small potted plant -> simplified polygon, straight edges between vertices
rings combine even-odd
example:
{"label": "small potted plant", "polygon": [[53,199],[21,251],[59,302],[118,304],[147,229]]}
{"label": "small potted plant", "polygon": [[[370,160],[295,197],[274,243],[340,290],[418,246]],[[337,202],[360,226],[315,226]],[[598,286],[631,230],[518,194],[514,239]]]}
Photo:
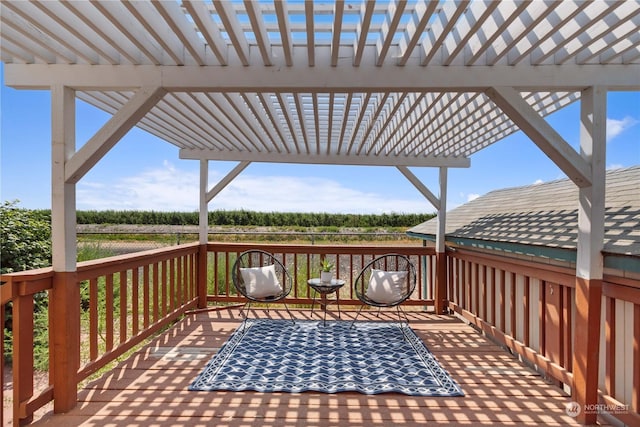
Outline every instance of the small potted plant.
{"label": "small potted plant", "polygon": [[323,282],[329,282],[332,280],[333,276],[333,272],[332,272],[334,265],[334,263],[329,260],[330,259],[324,258],[320,260],[321,276],[320,278],[322,283]]}

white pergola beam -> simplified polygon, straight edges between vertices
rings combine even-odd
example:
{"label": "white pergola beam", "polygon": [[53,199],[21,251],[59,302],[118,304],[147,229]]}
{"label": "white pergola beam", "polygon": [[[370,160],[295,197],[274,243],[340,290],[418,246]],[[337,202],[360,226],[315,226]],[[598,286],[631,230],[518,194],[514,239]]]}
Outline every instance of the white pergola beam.
{"label": "white pergola beam", "polygon": [[465,157],[405,156],[396,157],[390,156],[370,157],[344,154],[340,155],[306,155],[302,156],[291,153],[263,152],[238,152],[207,150],[193,150],[181,149],[178,156],[182,159],[201,160],[242,161],[276,163],[310,164],[346,165],[363,166],[386,166],[445,167],[466,168],[470,167],[470,159]]}
{"label": "white pergola beam", "polygon": [[335,67],[318,65],[302,69],[293,67],[193,66],[119,66],[116,73],[112,66],[89,65],[5,64],[5,85],[19,89],[46,89],[57,84],[83,91],[115,91],[132,90],[144,86],[159,86],[171,91],[265,92],[332,91],[354,92],[373,91],[427,91],[476,92],[499,86],[514,87],[521,91],[573,91],[596,85],[607,87],[607,90],[640,90],[640,75],[638,65],[611,64],[607,65],[515,67],[507,66],[473,66],[473,78],[469,77],[469,67],[461,66],[406,67],[388,66]]}
{"label": "white pergola beam", "polygon": [[67,162],[65,170],[65,182],[70,183],[76,183],[133,127],[137,124],[142,117],[167,93],[160,87],[144,87],[139,90],[123,108],[119,111]]}
{"label": "white pergola beam", "polygon": [[529,105],[515,89],[507,87],[496,87],[488,89],[486,93],[517,126],[579,187],[589,186],[591,182],[590,165]]}

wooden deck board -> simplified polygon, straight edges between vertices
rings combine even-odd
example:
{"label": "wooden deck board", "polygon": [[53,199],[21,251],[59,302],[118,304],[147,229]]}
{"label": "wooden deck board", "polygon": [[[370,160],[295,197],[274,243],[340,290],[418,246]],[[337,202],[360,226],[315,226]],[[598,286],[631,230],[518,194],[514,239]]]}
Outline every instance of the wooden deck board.
{"label": "wooden deck board", "polygon": [[[241,318],[237,310],[201,311],[187,317],[110,371],[80,390],[78,406],[67,414],[47,414],[33,425],[78,426],[295,426],[360,425],[373,426],[438,424],[461,425],[578,425],[565,411],[565,405],[572,400],[560,389],[546,382],[535,372],[457,318],[423,313],[411,313],[411,326],[444,367],[465,391],[465,397],[419,397],[393,393],[366,395],[352,392],[332,394],[317,393],[201,392],[188,391],[187,387],[239,324]],[[286,318],[286,312],[253,310],[252,316]],[[294,311],[296,318],[308,319],[310,314],[308,310]],[[366,313],[361,319],[378,319],[372,313]],[[353,312],[343,312],[342,319],[352,318]]]}

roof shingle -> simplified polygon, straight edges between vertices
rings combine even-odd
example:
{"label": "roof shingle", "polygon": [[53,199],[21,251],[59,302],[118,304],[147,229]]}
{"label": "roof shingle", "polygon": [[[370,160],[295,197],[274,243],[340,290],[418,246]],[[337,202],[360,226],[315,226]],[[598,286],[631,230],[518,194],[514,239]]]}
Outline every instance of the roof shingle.
{"label": "roof shingle", "polygon": [[[542,246],[554,248],[575,249],[577,239],[578,189],[568,178],[546,183],[496,190],[452,210],[447,213],[446,237]],[[627,168],[606,171],[605,229],[604,252],[631,255],[640,255],[640,165]],[[435,236],[437,228],[436,218],[411,228],[408,232],[416,235]]]}

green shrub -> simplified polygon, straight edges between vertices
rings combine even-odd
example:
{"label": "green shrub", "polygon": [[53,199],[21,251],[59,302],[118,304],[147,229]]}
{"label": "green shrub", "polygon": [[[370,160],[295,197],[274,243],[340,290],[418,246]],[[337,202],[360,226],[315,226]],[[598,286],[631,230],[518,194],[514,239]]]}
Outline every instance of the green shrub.
{"label": "green shrub", "polygon": [[51,265],[51,229],[50,218],[40,212],[17,207],[17,201],[5,201],[0,207],[0,273],[6,273],[22,271],[44,267]]}
{"label": "green shrub", "polygon": [[[7,201],[0,206],[0,273],[7,273],[16,272],[51,266],[51,233],[50,216],[39,211],[25,209],[17,207],[18,201],[11,202]],[[35,368],[39,370],[48,370],[48,300],[45,291],[34,295],[34,360]],[[8,363],[12,361],[12,303],[8,303],[5,308],[5,359]]]}

